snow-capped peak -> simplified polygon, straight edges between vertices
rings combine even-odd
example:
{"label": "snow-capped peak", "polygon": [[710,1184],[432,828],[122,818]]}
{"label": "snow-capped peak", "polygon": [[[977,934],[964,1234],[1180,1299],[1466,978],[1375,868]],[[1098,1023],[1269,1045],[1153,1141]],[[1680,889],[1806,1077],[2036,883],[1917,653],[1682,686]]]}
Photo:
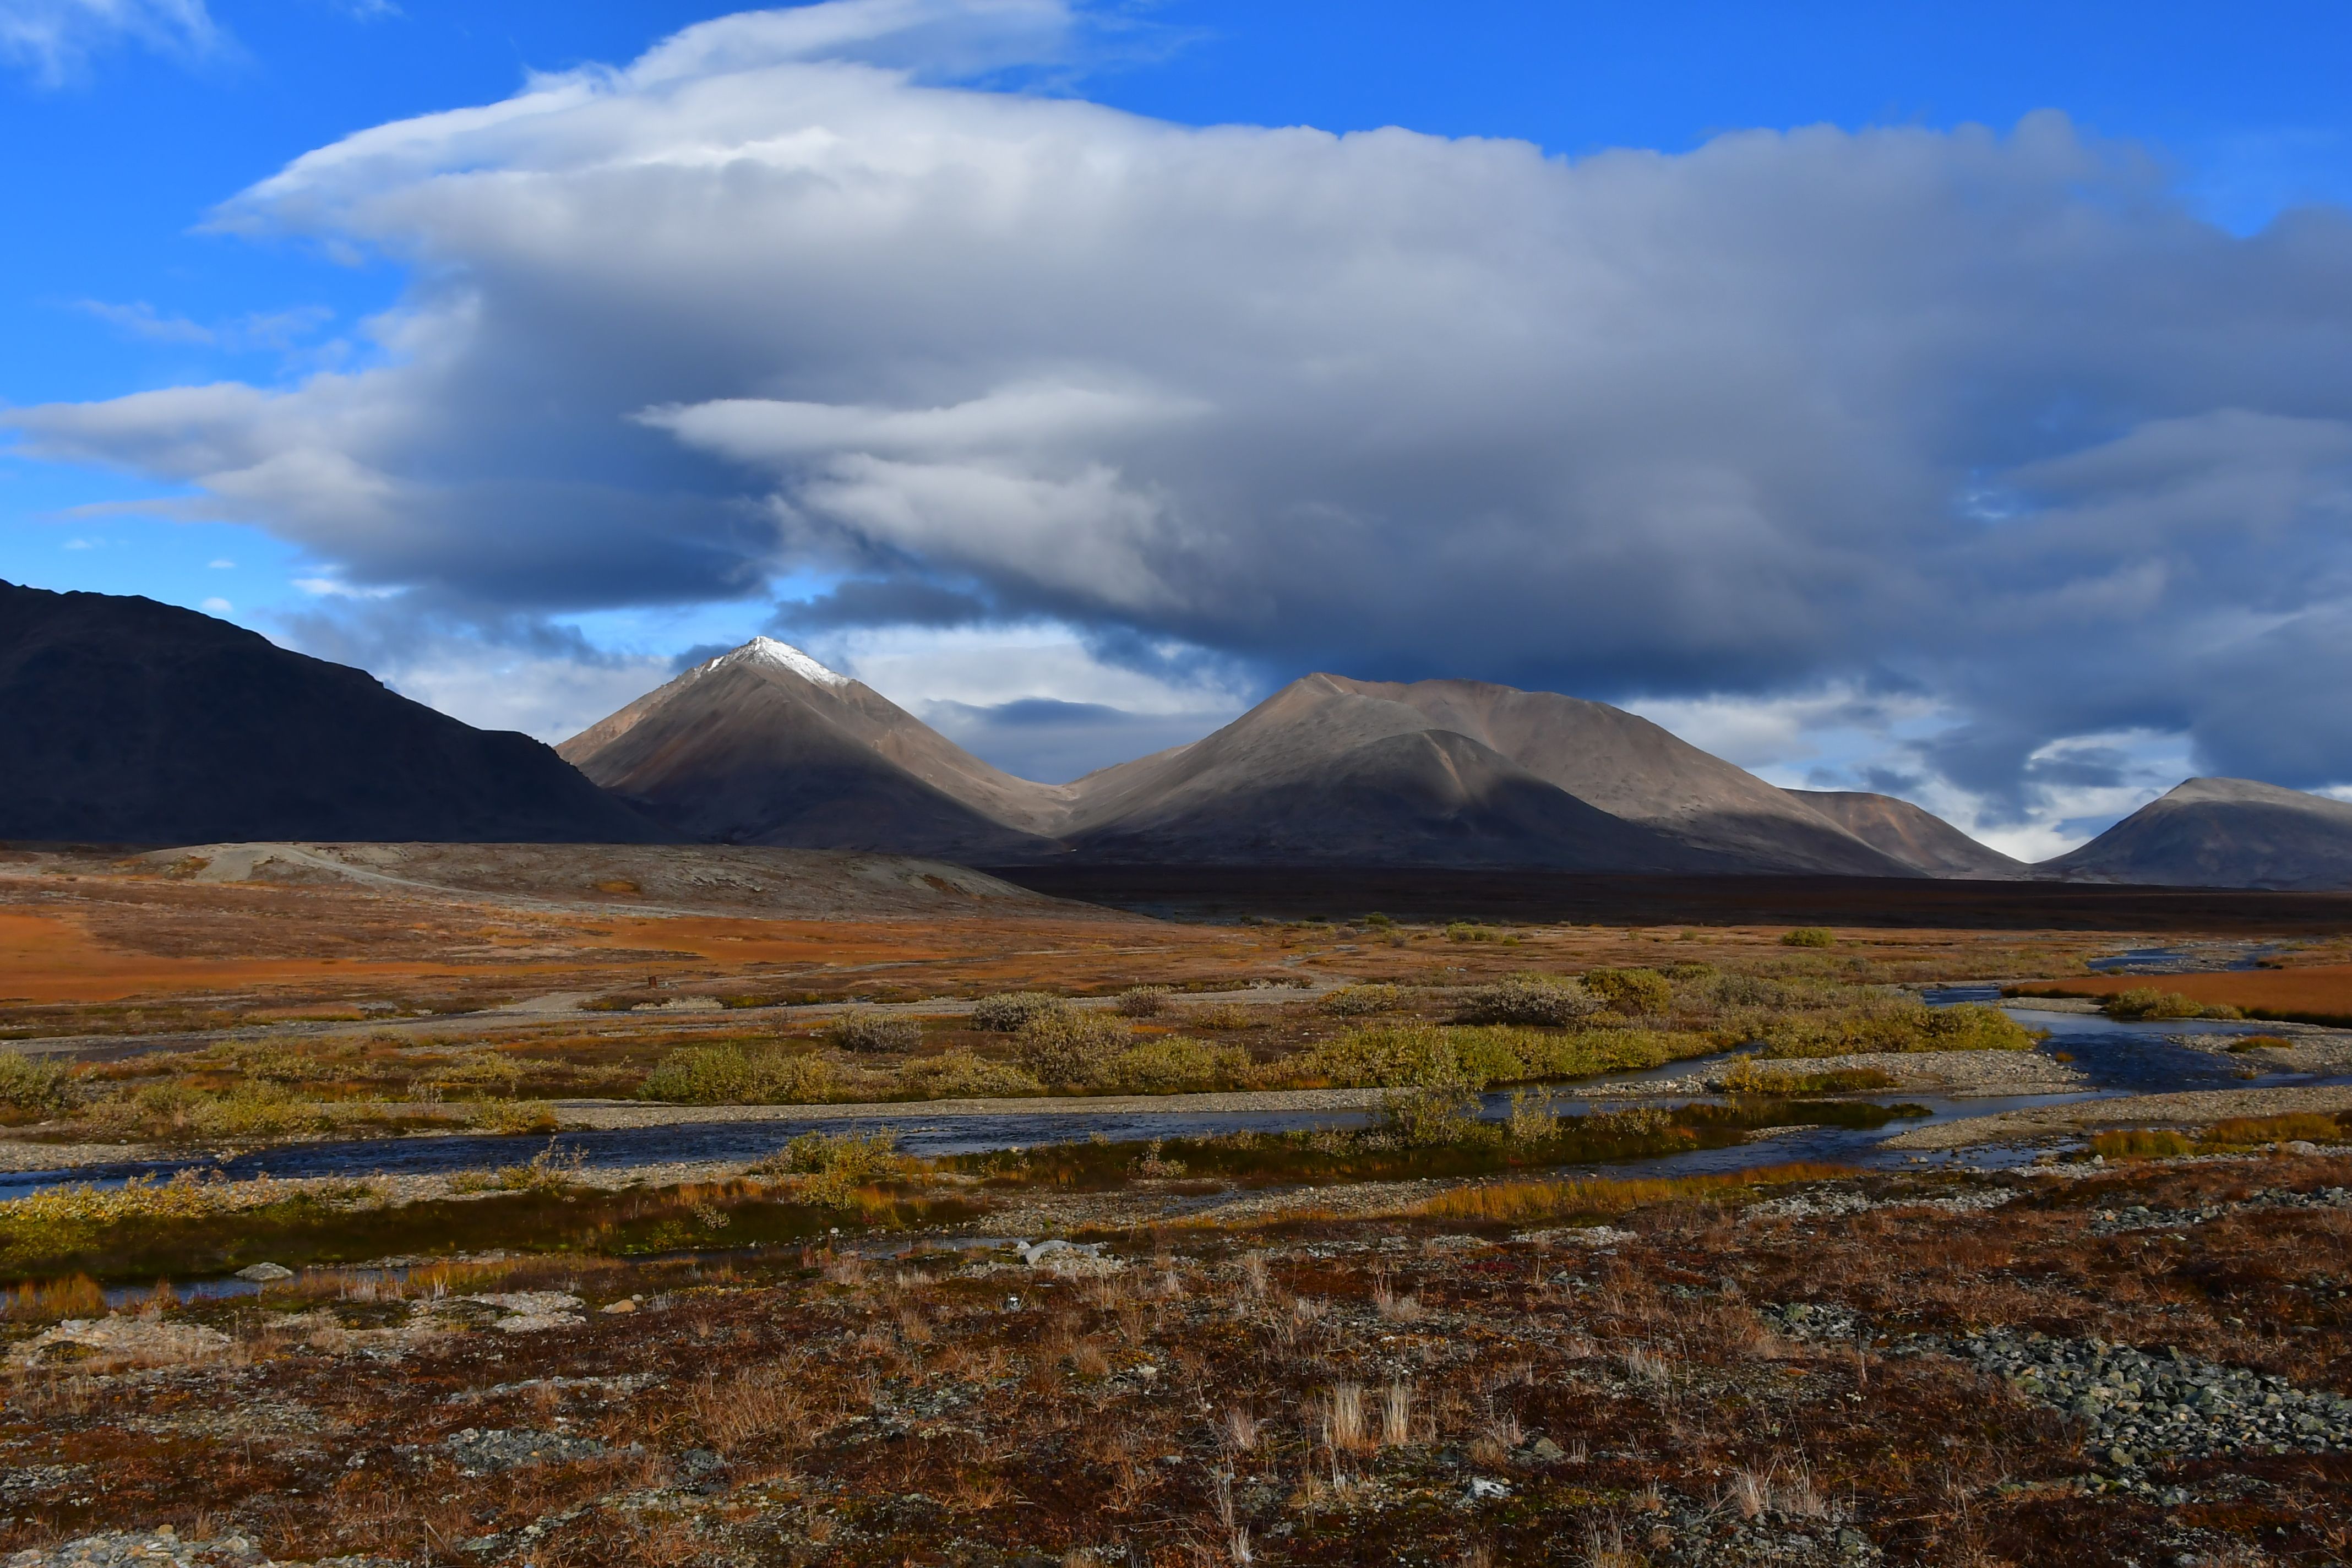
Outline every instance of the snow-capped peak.
{"label": "snow-capped peak", "polygon": [[705,672],[736,662],[765,663],[780,667],[814,683],[830,687],[842,687],[851,683],[851,678],[828,668],[795,647],[761,636],[705,664],[700,669]]}

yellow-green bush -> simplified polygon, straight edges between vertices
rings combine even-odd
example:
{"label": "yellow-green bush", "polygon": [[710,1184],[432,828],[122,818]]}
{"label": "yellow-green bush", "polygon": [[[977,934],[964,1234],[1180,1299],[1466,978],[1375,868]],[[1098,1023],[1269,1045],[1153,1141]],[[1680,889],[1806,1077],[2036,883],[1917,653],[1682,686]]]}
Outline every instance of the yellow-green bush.
{"label": "yellow-green bush", "polygon": [[794,1054],[776,1046],[751,1049],[731,1045],[685,1047],[672,1052],[646,1077],[639,1097],[651,1100],[702,1104],[768,1104],[818,1103],[861,1098],[847,1075],[825,1058],[811,1054]]}
{"label": "yellow-green bush", "polygon": [[872,1009],[859,1008],[839,1015],[827,1030],[827,1040],[839,1049],[861,1053],[902,1053],[919,1048],[922,1026],[916,1018],[885,1014]]}
{"label": "yellow-green bush", "polygon": [[971,1016],[972,1027],[990,1032],[1014,1033],[1035,1018],[1070,1012],[1068,1002],[1055,994],[1037,992],[995,994],[979,1001]]}
{"label": "yellow-green bush", "polygon": [[1604,967],[1589,970],[1582,977],[1583,990],[1603,1007],[1622,1015],[1636,1016],[1663,1015],[1671,1009],[1673,999],[1672,987],[1666,976],[1653,969]]}
{"label": "yellow-green bush", "polygon": [[1405,1003],[1406,994],[1402,987],[1388,984],[1363,984],[1343,987],[1326,995],[1318,1005],[1320,1011],[1331,1016],[1345,1017],[1361,1016],[1400,1010]]}
{"label": "yellow-green bush", "polygon": [[1465,989],[1457,1003],[1454,1016],[1459,1023],[1536,1026],[1568,1025],[1596,1011],[1596,1005],[1580,984],[1530,973]]}
{"label": "yellow-green bush", "polygon": [[1831,1015],[1786,1016],[1774,1019],[1760,1033],[1766,1057],[1798,1058],[1883,1052],[1906,1053],[1989,1049],[2019,1050],[2032,1048],[2035,1036],[1996,1007],[1969,1004],[1934,1009],[1907,998],[1879,1001]]}
{"label": "yellow-green bush", "polygon": [[968,1049],[959,1049],[908,1062],[898,1068],[897,1079],[899,1091],[916,1099],[950,1099],[1034,1096],[1045,1092],[1044,1086],[1032,1075],[1013,1065],[985,1058]]}
{"label": "yellow-green bush", "polygon": [[1174,1036],[1136,1042],[1101,1062],[1087,1085],[1103,1093],[1151,1094],[1205,1091],[1236,1087],[1249,1079],[1252,1059],[1243,1048]]}
{"label": "yellow-green bush", "polygon": [[1783,946],[1807,948],[1828,948],[1835,946],[1834,933],[1827,928],[1809,927],[1791,929],[1781,937],[1780,942]]}
{"label": "yellow-green bush", "polygon": [[2102,1011],[2109,1017],[2124,1021],[2182,1018],[2235,1019],[2242,1016],[2238,1008],[2225,1005],[2200,1003],[2181,994],[2162,992],[2151,987],[2133,987],[2112,994],[2102,1005]]}
{"label": "yellow-green bush", "polygon": [[478,1131],[499,1134],[517,1134],[554,1131],[559,1121],[552,1107],[542,1100],[478,1100],[473,1107],[470,1121]]}
{"label": "yellow-green bush", "polygon": [[16,1049],[0,1050],[0,1108],[26,1115],[53,1115],[70,1110],[75,1100],[71,1074],[64,1063],[47,1057],[35,1058]]}
{"label": "yellow-green bush", "polygon": [[1083,1085],[1095,1077],[1104,1064],[1131,1041],[1130,1030],[1118,1019],[1099,1013],[1083,1013],[1066,1010],[1035,1015],[1021,1026],[1015,1036],[1015,1054],[1022,1067],[1044,1083],[1055,1086]]}
{"label": "yellow-green bush", "polygon": [[919,1163],[898,1151],[895,1132],[884,1128],[869,1134],[809,1132],[792,1139],[782,1150],[754,1169],[802,1176],[799,1195],[807,1202],[845,1209],[857,1206],[856,1189],[919,1169]]}
{"label": "yellow-green bush", "polygon": [[1173,993],[1171,986],[1153,984],[1134,986],[1120,993],[1116,1001],[1116,1008],[1121,1016],[1137,1018],[1156,1016],[1163,1011]]}
{"label": "yellow-green bush", "polygon": [[1286,1078],[1320,1080],[1338,1087],[1386,1089],[1482,1087],[1486,1079],[1471,1076],[1445,1030],[1429,1026],[1404,1026],[1354,1030],[1318,1043],[1281,1063]]}
{"label": "yellow-green bush", "polygon": [[49,1257],[79,1249],[117,1226],[203,1218],[220,1212],[219,1203],[211,1188],[185,1175],[160,1184],[140,1176],[112,1190],[89,1185],[63,1186],[0,1204],[0,1258]]}

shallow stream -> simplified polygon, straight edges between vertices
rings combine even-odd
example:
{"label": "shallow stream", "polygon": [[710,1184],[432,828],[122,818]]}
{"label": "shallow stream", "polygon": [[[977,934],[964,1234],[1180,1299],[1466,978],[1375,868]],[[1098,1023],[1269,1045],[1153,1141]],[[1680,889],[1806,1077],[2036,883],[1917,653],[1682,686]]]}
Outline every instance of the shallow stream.
{"label": "shallow stream", "polygon": [[[2164,1035],[2260,1033],[2261,1025],[2184,1020],[2139,1025],[2010,1003],[2003,1009],[2030,1027],[2050,1033],[2036,1048],[2068,1058],[2091,1082],[2074,1093],[1989,1098],[1894,1093],[1885,1097],[1927,1111],[1876,1127],[1823,1126],[1776,1130],[1742,1144],[1612,1164],[1612,1172],[1649,1174],[1714,1172],[1801,1161],[1884,1166],[1936,1163],[1991,1170],[2030,1160],[2032,1152],[2000,1147],[1966,1148],[1932,1157],[1881,1150],[1884,1140],[1906,1129],[2014,1109],[2126,1094],[2352,1081],[2264,1068],[2259,1056],[2233,1057],[2176,1045]],[[909,1154],[940,1156],[1102,1138],[1113,1142],[1362,1126],[1370,1118],[1363,1110],[1086,1113],[1050,1110],[980,1117],[927,1114],[919,1105],[898,1105],[854,1120],[732,1121],[563,1132],[551,1142],[557,1155],[593,1169],[669,1163],[756,1161],[813,1129],[859,1134],[888,1128]],[[0,1200],[72,1183],[112,1185],[141,1175],[158,1180],[187,1170],[238,1179],[438,1174],[522,1163],[550,1143],[529,1137],[463,1134],[293,1143],[228,1155],[142,1161],[64,1171],[0,1173]],[[1684,1079],[1727,1058],[1730,1054],[1550,1087],[1544,1092],[1556,1113],[1565,1116],[1717,1098],[1678,1094],[1650,1100],[1620,1093],[1596,1100],[1579,1089]],[[1999,1001],[1992,986],[1948,986],[1926,993],[1929,1005]],[[1494,1090],[1482,1099],[1482,1116],[1499,1120],[1509,1113],[1509,1093]]]}

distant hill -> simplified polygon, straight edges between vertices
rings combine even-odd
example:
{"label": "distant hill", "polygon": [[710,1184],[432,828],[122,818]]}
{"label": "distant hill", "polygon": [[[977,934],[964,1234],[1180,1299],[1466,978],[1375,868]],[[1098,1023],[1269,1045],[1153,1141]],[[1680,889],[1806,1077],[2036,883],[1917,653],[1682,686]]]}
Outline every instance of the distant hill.
{"label": "distant hill", "polygon": [[1876,848],[1924,874],[1939,878],[1971,879],[2024,879],[2033,874],[2031,867],[1980,843],[1925,809],[1896,797],[1867,792],[1830,792],[1789,790],[1783,793]]}
{"label": "distant hill", "polygon": [[257,635],[206,616],[139,597],[45,591],[0,583],[0,732],[7,736],[0,776],[0,839],[168,846],[249,839],[298,839],[650,843],[675,837],[603,793],[543,744],[519,733],[482,731],[392,692],[365,672],[281,649]]}
{"label": "distant hill", "polygon": [[2352,889],[2352,805],[2258,782],[2221,778],[2193,778],[2128,816],[2086,845],[2036,867],[2038,873],[2071,880],[2302,890]]}
{"label": "distant hill", "polygon": [[1205,739],[1054,786],[1018,779],[978,761],[870,689],[783,644],[762,637],[698,667],[560,747],[588,776],[681,831],[728,841],[933,855],[1005,866],[1066,858],[1112,863],[1515,866],[1587,870],[1918,876],[1918,871],[1770,785],[1629,713],[1598,703],[1465,680],[1383,685],[1320,673],[1301,679]]}

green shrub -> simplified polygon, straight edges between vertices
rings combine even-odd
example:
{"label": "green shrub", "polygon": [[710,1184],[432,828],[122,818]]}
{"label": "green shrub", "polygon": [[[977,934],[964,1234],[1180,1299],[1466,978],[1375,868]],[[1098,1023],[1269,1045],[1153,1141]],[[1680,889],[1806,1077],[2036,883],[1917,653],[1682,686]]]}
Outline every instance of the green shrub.
{"label": "green shrub", "polygon": [[1789,1005],[1796,994],[1794,988],[1781,982],[1760,976],[1735,973],[1719,975],[1708,987],[1709,999],[1716,1006],[1729,1008],[1759,1007],[1780,1007]]}
{"label": "green shrub", "polygon": [[1045,1089],[1034,1077],[1010,1064],[989,1059],[961,1049],[908,1062],[899,1068],[896,1078],[900,1091],[917,1099],[966,1099],[1024,1097],[1043,1094]]}
{"label": "green shrub", "polygon": [[2235,1019],[2242,1016],[2238,1008],[2225,1005],[2200,1003],[2179,993],[2164,993],[2151,987],[2135,987],[2114,994],[2102,1004],[2101,1010],[2109,1017],[2124,1021],[2199,1018]]}
{"label": "green shrub", "polygon": [[858,1053],[907,1053],[920,1047],[921,1027],[919,1020],[860,1008],[839,1015],[827,1029],[827,1040],[839,1049]]}
{"label": "green shrub", "polygon": [[639,1092],[645,1100],[695,1104],[772,1104],[818,1103],[855,1098],[842,1071],[820,1056],[792,1053],[774,1046],[748,1050],[738,1044],[686,1047],[672,1052],[649,1074]]}
{"label": "green shrub", "polygon": [[2021,1050],[2032,1048],[2035,1037],[1998,1008],[1971,1003],[1934,1009],[1906,997],[1825,1016],[1785,1017],[1774,1020],[1761,1034],[1767,1058],[1796,1058],[1883,1052],[1899,1053],[1993,1049]]}
{"label": "green shrub", "polygon": [[1659,1016],[1670,1011],[1673,1000],[1672,988],[1666,976],[1650,968],[1602,968],[1591,969],[1582,976],[1583,990],[1608,1010],[1630,1016]]}
{"label": "green shrub", "polygon": [[992,1032],[1015,1033],[1033,1019],[1071,1012],[1067,1001],[1053,994],[1035,992],[998,994],[983,998],[975,1006],[971,1017],[973,1028]]}
{"label": "green shrub", "polygon": [[1402,987],[1387,984],[1367,984],[1345,986],[1328,994],[1318,1004],[1319,1010],[1329,1016],[1352,1017],[1396,1011],[1403,1006],[1406,994]]}
{"label": "green shrub", "polygon": [[1895,1088],[1897,1080],[1876,1068],[1859,1068],[1811,1073],[1769,1069],[1760,1066],[1757,1057],[1743,1057],[1722,1076],[1721,1089],[1728,1094],[1781,1097],[1790,1096],[1867,1092]]}
{"label": "green shrub", "polygon": [[1831,948],[1837,943],[1832,931],[1826,928],[1808,927],[1792,929],[1780,938],[1781,945],[1801,948]]}
{"label": "green shrub", "polygon": [[1389,1090],[1382,1098],[1381,1131],[1405,1148],[1435,1148],[1461,1145],[1486,1130],[1476,1120],[1477,1100],[1460,1086],[1433,1086]]}
{"label": "green shrub", "polygon": [[1137,1042],[1099,1063],[1087,1086],[1104,1093],[1154,1094],[1205,1091],[1235,1087],[1249,1079],[1252,1059],[1243,1048],[1174,1036]]}
{"label": "green shrub", "polygon": [[71,1074],[64,1063],[47,1057],[31,1057],[19,1050],[0,1050],[0,1106],[25,1114],[53,1115],[70,1110],[76,1101]]}
{"label": "green shrub", "polygon": [[559,1124],[552,1107],[542,1101],[510,1100],[486,1100],[474,1104],[470,1119],[473,1126],[479,1131],[498,1134],[518,1134],[554,1131]]}
{"label": "green shrub", "polygon": [[869,1134],[808,1132],[793,1138],[775,1155],[753,1168],[763,1173],[786,1173],[803,1178],[798,1194],[805,1201],[829,1207],[846,1209],[857,1206],[856,1190],[861,1186],[903,1175],[918,1168],[919,1163],[898,1152],[895,1132],[884,1128]]}
{"label": "green shrub", "polygon": [[1075,1086],[1087,1083],[1132,1038],[1128,1028],[1117,1019],[1096,1013],[1082,1013],[1066,1009],[1033,1016],[1016,1033],[1016,1056],[1022,1067],[1049,1086]]}
{"label": "green shrub", "polygon": [[1456,921],[1448,925],[1445,930],[1446,939],[1458,942],[1496,942],[1500,933],[1480,922],[1473,921]]}
{"label": "green shrub", "polygon": [[1486,1080],[1466,1068],[1449,1037],[1452,1032],[1427,1026],[1406,1026],[1398,1027],[1353,1030],[1331,1039],[1321,1041],[1283,1064],[1297,1076],[1324,1080],[1339,1087],[1396,1089],[1426,1088],[1483,1088]]}
{"label": "green shrub", "polygon": [[1141,985],[1129,988],[1118,995],[1116,1004],[1117,1011],[1123,1016],[1139,1018],[1156,1016],[1163,1010],[1173,993],[1172,988],[1165,985]]}
{"label": "green shrub", "polygon": [[1570,1024],[1596,1011],[1596,1005],[1580,984],[1538,974],[1523,974],[1466,989],[1457,1005],[1454,1016],[1460,1023],[1556,1026]]}

